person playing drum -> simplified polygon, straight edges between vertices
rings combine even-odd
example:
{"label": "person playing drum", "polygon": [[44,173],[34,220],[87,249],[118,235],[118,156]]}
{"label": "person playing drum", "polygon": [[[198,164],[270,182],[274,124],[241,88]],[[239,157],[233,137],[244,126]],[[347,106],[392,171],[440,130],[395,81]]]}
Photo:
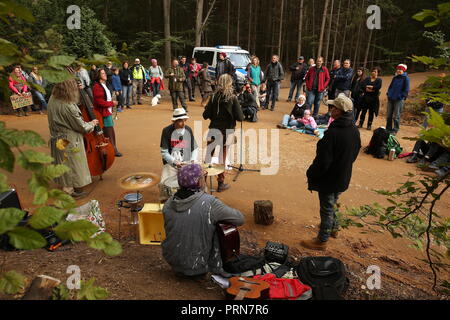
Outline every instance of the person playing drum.
{"label": "person playing drum", "polygon": [[198,154],[198,147],[194,137],[192,129],[186,125],[186,122],[189,117],[184,108],[177,108],[173,111],[172,124],[164,128],[162,131],[160,147],[163,164],[164,164],[161,176],[160,188],[161,194],[161,200],[167,200],[171,194],[171,190],[178,188],[177,175],[177,170],[184,164],[196,161]]}

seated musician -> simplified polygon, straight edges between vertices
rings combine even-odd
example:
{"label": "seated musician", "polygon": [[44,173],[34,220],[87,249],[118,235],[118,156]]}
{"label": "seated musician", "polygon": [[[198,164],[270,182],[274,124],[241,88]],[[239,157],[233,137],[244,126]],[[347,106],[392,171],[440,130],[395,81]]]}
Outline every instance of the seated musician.
{"label": "seated musician", "polygon": [[243,89],[243,93],[240,96],[240,100],[242,111],[244,115],[244,120],[252,122],[257,122],[257,118],[258,106],[256,100],[256,98],[252,91],[250,84],[246,84]]}
{"label": "seated musician", "polygon": [[[165,187],[173,188],[177,188],[178,186],[176,179],[177,170],[184,164],[197,160],[198,152],[198,148],[191,128],[185,124],[189,117],[184,108],[177,108],[173,111],[172,124],[164,128],[161,135],[160,150],[164,166],[162,171],[160,187],[161,195],[161,200],[166,200],[170,194]],[[172,185],[167,181],[173,181]]]}
{"label": "seated musician", "polygon": [[166,237],[162,244],[162,255],[175,272],[188,276],[194,276],[208,273],[223,274],[222,261],[216,228],[218,222],[241,226],[244,222],[244,217],[239,211],[228,206],[215,197],[204,192],[206,174],[199,164],[189,164],[178,170],[177,177],[180,188],[176,194],[170,197],[163,207]]}

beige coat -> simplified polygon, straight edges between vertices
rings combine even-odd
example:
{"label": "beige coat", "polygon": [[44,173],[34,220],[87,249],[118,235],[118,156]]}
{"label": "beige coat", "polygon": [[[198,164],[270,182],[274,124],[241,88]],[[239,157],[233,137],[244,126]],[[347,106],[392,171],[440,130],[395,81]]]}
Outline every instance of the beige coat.
{"label": "beige coat", "polygon": [[[93,131],[94,127],[93,125],[84,121],[80,110],[76,104],[63,102],[56,99],[52,96],[49,101],[48,106],[48,118],[50,133],[50,139],[49,143],[51,150],[51,155],[55,160],[55,164],[63,164],[69,167],[71,170],[60,177],[54,181],[63,187],[71,187],[80,188],[89,184],[92,182],[85,151],[83,135]],[[56,142],[60,139],[66,139],[69,143],[62,151],[56,147]]]}

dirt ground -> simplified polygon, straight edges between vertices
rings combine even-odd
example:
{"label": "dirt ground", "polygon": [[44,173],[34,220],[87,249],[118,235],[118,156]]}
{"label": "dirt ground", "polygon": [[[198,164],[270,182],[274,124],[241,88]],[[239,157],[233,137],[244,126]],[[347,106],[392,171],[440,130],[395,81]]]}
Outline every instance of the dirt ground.
{"label": "dirt ground", "polygon": [[[426,263],[420,260],[425,258],[424,254],[408,246],[409,241],[394,239],[388,234],[363,233],[360,229],[352,228],[341,232],[338,239],[332,239],[326,252],[319,253],[302,248],[299,244],[300,240],[313,237],[318,230],[319,218],[319,203],[317,194],[308,192],[305,172],[315,156],[317,137],[284,130],[279,130],[279,169],[276,175],[263,175],[248,172],[242,173],[236,182],[231,182],[235,172],[231,171],[226,175],[232,189],[215,195],[227,204],[238,209],[245,215],[246,223],[241,229],[243,251],[255,253],[262,249],[268,240],[286,243],[290,248],[291,255],[295,258],[312,255],[329,255],[339,258],[345,262],[349,270],[351,286],[346,298],[355,299],[441,299],[430,290],[432,275]],[[83,279],[95,277],[98,284],[108,289],[111,299],[223,299],[223,293],[218,287],[208,281],[185,279],[175,276],[163,259],[159,246],[143,246],[135,243],[130,229],[121,240],[124,251],[119,257],[108,257],[81,244],[72,245],[53,253],[42,250],[33,251],[1,252],[4,270],[14,269],[23,273],[30,279],[39,274],[46,274],[64,280],[68,277],[66,270],[69,265],[75,264],[80,266]],[[172,109],[168,93],[164,92],[162,103],[155,107],[150,107],[148,98],[143,99],[145,104],[119,114],[119,119],[115,122],[118,145],[124,156],[116,159],[111,169],[105,173],[102,180],[95,178],[93,184],[87,188],[90,196],[80,201],[80,205],[91,199],[99,199],[109,232],[117,237],[119,212],[115,204],[124,194],[116,182],[121,176],[141,171],[148,171],[160,174],[162,166],[159,148],[161,130],[170,123]],[[355,164],[350,188],[342,195],[340,201],[343,206],[355,206],[377,202],[383,203],[383,198],[370,190],[394,187],[405,179],[405,174],[418,171],[414,165],[407,164],[404,159],[394,161],[380,160],[365,154],[362,150]],[[270,129],[275,129],[283,115],[290,112],[293,104],[285,102],[288,91],[288,81],[282,87],[276,111],[259,111],[259,121],[255,123],[244,123],[244,129]],[[0,116],[0,121],[5,121],[10,128],[34,130],[47,139],[49,134],[46,116],[34,114],[30,117]],[[253,204],[254,200],[272,200],[274,205],[275,223],[270,226],[256,225],[253,221]],[[30,175],[17,167],[8,180],[15,185],[21,197],[22,205],[26,208],[32,208],[32,198],[25,184]],[[380,290],[369,291],[364,289],[368,275],[366,270],[371,264],[381,267],[382,285]],[[412,150],[413,142],[400,138],[415,136],[419,129],[415,126],[402,125],[398,136],[405,150]],[[188,124],[193,125],[194,120],[202,120],[202,111],[197,94],[197,101],[188,103],[190,118]],[[158,189],[154,187],[143,192],[145,202],[158,202]],[[424,81],[429,73],[411,74],[411,88],[415,88]],[[448,197],[442,200],[438,211],[445,216],[449,216],[450,201]],[[367,146],[373,131],[361,129],[362,146]],[[385,91],[390,81],[388,77],[383,79],[382,110],[386,110]],[[385,125],[385,116],[379,116],[374,123],[373,128]],[[208,121],[202,121],[204,133],[207,129]],[[257,165],[246,165],[247,168],[257,168]],[[321,112],[325,112],[326,107],[322,105]],[[448,272],[442,276],[448,280]]]}

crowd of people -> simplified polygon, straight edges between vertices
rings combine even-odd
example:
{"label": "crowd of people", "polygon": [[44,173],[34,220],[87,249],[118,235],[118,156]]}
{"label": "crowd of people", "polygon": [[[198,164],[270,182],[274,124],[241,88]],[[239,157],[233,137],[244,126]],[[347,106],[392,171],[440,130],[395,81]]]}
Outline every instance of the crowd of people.
{"label": "crowd of people", "polygon": [[[43,90],[47,84],[35,66],[29,75],[18,65],[14,67],[9,80],[9,87],[13,94],[21,95],[31,90],[35,102],[41,112],[48,111],[51,151],[56,163],[64,163],[72,169],[56,180],[64,191],[77,198],[85,195],[83,188],[92,182],[84,149],[83,136],[98,127],[111,143],[116,157],[121,157],[114,128],[114,113],[143,104],[142,95],[161,96],[166,78],[173,108],[171,124],[162,129],[160,148],[163,165],[160,188],[165,203],[163,211],[167,238],[162,244],[163,256],[175,271],[189,276],[210,272],[223,273],[219,249],[214,235],[216,222],[226,222],[241,226],[244,222],[243,216],[239,211],[229,207],[205,191],[206,172],[199,164],[198,147],[191,128],[186,124],[189,118],[187,101],[195,101],[197,88],[202,98],[203,118],[210,121],[207,142],[206,163],[211,163],[216,147],[219,146],[219,163],[225,164],[229,147],[236,142],[234,134],[237,122],[247,121],[257,122],[259,110],[275,110],[285,72],[278,56],[273,55],[269,64],[263,69],[257,56],[252,56],[247,68],[246,84],[239,86],[236,81],[235,68],[225,52],[221,52],[214,73],[210,73],[210,67],[207,62],[198,63],[195,58],[189,60],[184,56],[171,60],[171,65],[164,71],[153,58],[147,70],[137,57],[132,66],[125,60],[119,69],[109,60],[102,68],[93,64],[88,72],[80,62],[73,67],[75,78],[54,85],[48,104]],[[291,75],[287,101],[296,100],[292,111],[283,117],[280,128],[302,129],[307,133],[319,136],[318,126],[325,125],[327,129],[317,145],[316,157],[306,173],[309,190],[319,192],[321,226],[315,239],[301,241],[304,248],[325,250],[330,237],[337,237],[339,226],[335,210],[338,197],[349,188],[353,164],[359,153],[361,142],[358,128],[362,128],[368,112],[367,130],[371,130],[374,118],[379,112],[381,87],[380,68],[374,66],[367,77],[363,67],[353,69],[350,60],[334,61],[330,72],[324,64],[323,56],[307,61],[301,55],[289,68]],[[395,135],[400,129],[400,116],[409,91],[409,79],[406,65],[399,64],[387,91],[388,104],[386,129]],[[418,140],[408,162],[413,163],[422,158],[432,163],[437,170],[447,170],[438,166],[449,159],[449,153],[435,144]],[[99,114],[99,118],[87,121],[79,110],[80,96]],[[80,156],[68,158],[58,145],[61,138],[77,146]],[[231,187],[225,181],[225,173],[217,175],[218,193],[227,190]],[[175,181],[175,192],[168,191],[164,184],[167,180]],[[324,114],[318,113],[326,94],[328,111]],[[27,107],[17,110],[18,116],[27,115]],[[443,106],[429,105],[434,109],[442,112]]]}

